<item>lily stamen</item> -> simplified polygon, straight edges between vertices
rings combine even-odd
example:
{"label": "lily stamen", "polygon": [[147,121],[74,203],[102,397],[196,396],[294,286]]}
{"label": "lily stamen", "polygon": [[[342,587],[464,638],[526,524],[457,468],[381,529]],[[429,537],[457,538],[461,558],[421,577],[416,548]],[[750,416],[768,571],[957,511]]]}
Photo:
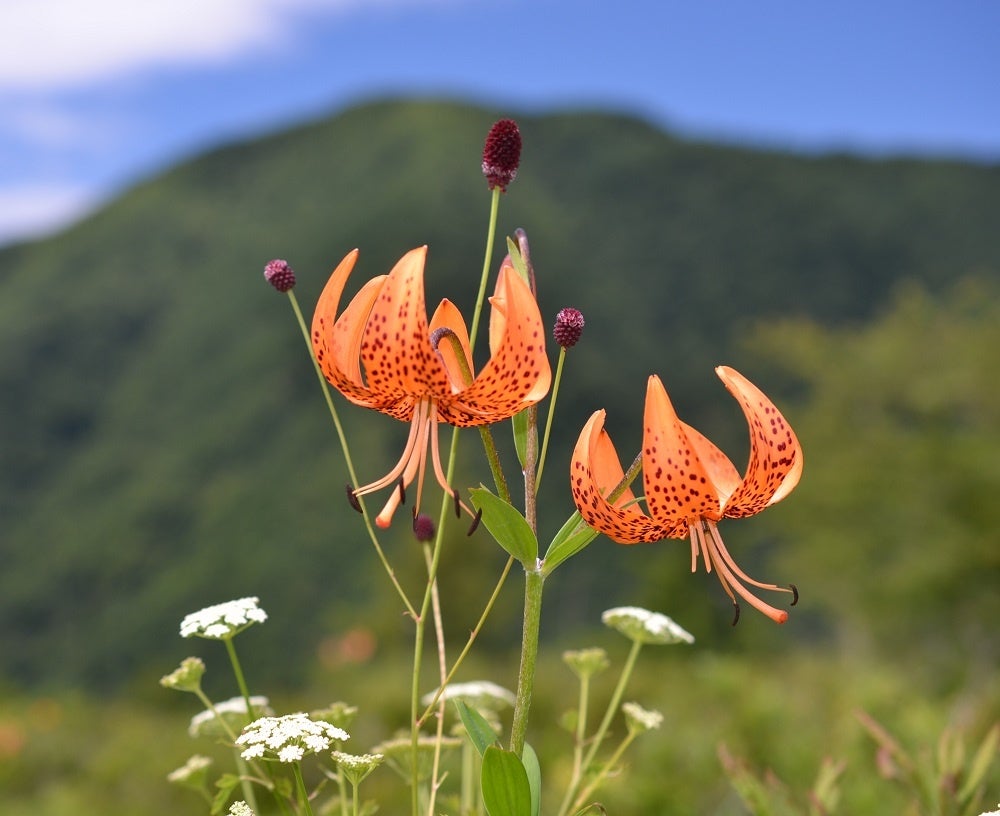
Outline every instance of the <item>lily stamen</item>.
{"label": "lily stamen", "polygon": [[[750,592],[740,580],[760,588],[774,591],[791,592],[787,588],[771,584],[762,583],[750,577],[735,563],[724,544],[715,524],[709,521],[690,524],[692,543],[696,538],[700,547],[707,572],[711,572],[714,566],[717,577],[724,590],[738,609],[738,603],[734,595],[733,590],[756,609],[778,623],[786,623],[788,616],[787,612],[774,608]],[[738,619],[738,612],[734,624]]]}

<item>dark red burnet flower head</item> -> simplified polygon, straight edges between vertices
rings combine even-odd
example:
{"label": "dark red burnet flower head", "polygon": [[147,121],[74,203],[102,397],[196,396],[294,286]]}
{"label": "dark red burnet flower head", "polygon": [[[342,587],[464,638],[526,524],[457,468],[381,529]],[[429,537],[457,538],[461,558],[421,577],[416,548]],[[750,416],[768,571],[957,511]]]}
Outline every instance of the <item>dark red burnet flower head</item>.
{"label": "dark red burnet flower head", "polygon": [[295,273],[285,260],[275,259],[266,264],[264,271],[264,277],[278,292],[287,292],[295,286],[296,280]]}
{"label": "dark red burnet flower head", "polygon": [[585,323],[584,317],[580,311],[571,307],[567,307],[558,312],[553,330],[553,337],[562,348],[567,349],[575,345],[580,340]]}
{"label": "dark red burnet flower head", "polygon": [[483,152],[482,169],[491,190],[498,186],[503,193],[516,176],[519,164],[522,142],[517,123],[511,119],[501,119],[492,126],[486,138]]}

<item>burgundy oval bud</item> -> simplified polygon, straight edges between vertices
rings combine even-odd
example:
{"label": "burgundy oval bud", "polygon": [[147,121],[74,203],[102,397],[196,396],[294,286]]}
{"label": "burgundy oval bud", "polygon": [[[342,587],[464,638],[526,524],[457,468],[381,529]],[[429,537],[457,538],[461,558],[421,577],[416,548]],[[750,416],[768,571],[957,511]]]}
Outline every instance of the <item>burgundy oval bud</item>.
{"label": "burgundy oval bud", "polygon": [[509,119],[501,119],[492,126],[485,141],[482,164],[482,171],[488,182],[490,190],[498,186],[503,193],[516,176],[519,165],[522,141],[516,121]]}
{"label": "burgundy oval bud", "polygon": [[567,349],[575,345],[580,339],[585,323],[584,317],[580,311],[572,307],[568,307],[558,311],[553,332],[553,337],[562,348]]}
{"label": "burgundy oval bud", "polygon": [[423,542],[428,542],[434,539],[435,533],[435,525],[432,519],[426,514],[417,514],[413,520],[413,532],[418,541]]}
{"label": "burgundy oval bud", "polygon": [[296,280],[295,273],[285,260],[275,259],[266,264],[264,271],[264,277],[278,292],[287,292],[295,286]]}

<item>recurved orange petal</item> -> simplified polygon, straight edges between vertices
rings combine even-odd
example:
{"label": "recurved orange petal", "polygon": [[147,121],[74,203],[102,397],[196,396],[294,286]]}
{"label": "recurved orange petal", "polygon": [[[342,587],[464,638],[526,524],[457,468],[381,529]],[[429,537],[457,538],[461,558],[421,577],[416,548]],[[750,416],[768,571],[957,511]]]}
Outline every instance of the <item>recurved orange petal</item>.
{"label": "recurved orange petal", "polygon": [[384,400],[370,392],[361,378],[358,357],[360,340],[375,294],[385,276],[370,280],[351,302],[342,314],[337,313],[346,282],[356,263],[359,253],[356,249],[347,254],[333,272],[320,296],[314,313],[311,330],[312,343],[317,362],[327,379],[350,400],[362,406],[379,408]]}
{"label": "recurved orange petal", "polygon": [[747,469],[740,486],[732,493],[724,507],[724,516],[736,518],[750,516],[779,501],[789,494],[798,483],[803,468],[803,455],[801,447],[791,427],[769,398],[735,369],[720,365],[715,371],[727,388],[740,404],[749,426],[751,449]]}
{"label": "recurved orange petal", "polygon": [[427,246],[409,252],[398,261],[380,288],[364,330],[360,348],[360,355],[368,388],[376,394],[421,396],[450,393],[450,383],[446,369],[430,343],[424,295],[423,274]]}
{"label": "recurved orange petal", "polygon": [[625,477],[618,455],[608,434],[604,429],[605,411],[599,410],[593,414],[583,428],[574,449],[571,464],[571,491],[576,507],[588,525],[619,543],[626,544],[655,541],[664,537],[662,527],[647,516],[634,501],[634,495],[629,488],[612,504],[606,497]]}
{"label": "recurved orange petal", "polygon": [[492,344],[492,355],[470,387],[451,400],[442,400],[439,404],[439,417],[456,426],[472,426],[504,420],[542,399],[548,392],[551,382],[551,372],[545,349],[545,333],[536,301],[528,286],[512,268],[502,266],[497,286],[497,294],[490,301],[503,312],[502,329]]}
{"label": "recurved orange petal", "polygon": [[643,468],[645,494],[649,515],[668,531],[663,537],[686,538],[690,532],[689,525],[700,519],[718,520],[721,516],[719,499],[712,479],[722,468],[715,462],[708,469],[699,456],[699,446],[705,451],[704,443],[694,444],[677,415],[659,377],[654,375],[649,378],[644,413]]}

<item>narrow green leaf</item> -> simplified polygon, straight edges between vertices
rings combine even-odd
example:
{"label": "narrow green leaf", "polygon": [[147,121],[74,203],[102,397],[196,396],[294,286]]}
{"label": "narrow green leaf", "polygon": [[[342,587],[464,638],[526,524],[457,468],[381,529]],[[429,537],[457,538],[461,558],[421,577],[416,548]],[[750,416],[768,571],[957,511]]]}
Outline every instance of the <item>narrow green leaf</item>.
{"label": "narrow green leaf", "polygon": [[588,546],[599,534],[584,523],[579,512],[574,512],[550,543],[543,560],[543,573],[546,577],[559,565]]}
{"label": "narrow green leaf", "polygon": [[213,799],[211,806],[210,813],[214,815],[222,812],[222,810],[228,802],[233,792],[241,783],[240,777],[234,774],[226,773],[217,780],[215,784],[218,789]]}
{"label": "narrow green leaf", "polygon": [[507,250],[514,268],[523,279],[530,284],[530,280],[526,263],[521,254],[518,244],[508,236],[506,239]]}
{"label": "narrow green leaf", "polygon": [[523,468],[525,464],[527,452],[527,441],[529,430],[529,419],[528,410],[526,409],[514,415],[511,421],[516,452],[520,464]]}
{"label": "narrow green leaf", "polygon": [[538,759],[537,754],[529,744],[525,743],[523,748],[521,760],[527,775],[531,797],[531,816],[538,816],[540,807],[541,775],[540,765]]}
{"label": "narrow green leaf", "polygon": [[455,700],[456,709],[473,744],[481,756],[485,754],[486,749],[497,742],[497,736],[491,725],[474,709],[461,700]]}
{"label": "narrow green leaf", "polygon": [[527,773],[519,757],[514,753],[495,746],[489,746],[483,755],[481,781],[483,799],[489,816],[532,816],[532,800]]}
{"label": "narrow green leaf", "polygon": [[995,759],[1000,741],[1000,725],[995,725],[987,734],[978,748],[970,766],[967,779],[958,795],[961,802],[972,796],[976,789],[983,781],[987,772]]}
{"label": "narrow green leaf", "polygon": [[484,487],[471,489],[473,505],[482,512],[482,522],[500,546],[530,569],[534,569],[537,558],[538,548],[537,540],[527,521],[512,505],[501,499]]}

